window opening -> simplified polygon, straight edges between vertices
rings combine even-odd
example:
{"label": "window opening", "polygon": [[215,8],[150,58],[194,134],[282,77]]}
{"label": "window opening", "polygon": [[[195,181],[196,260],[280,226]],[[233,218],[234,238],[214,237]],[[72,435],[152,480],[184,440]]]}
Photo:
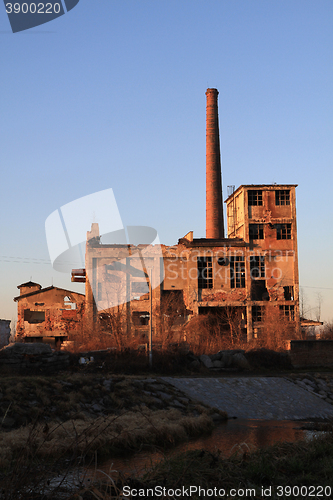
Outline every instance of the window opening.
{"label": "window opening", "polygon": [[284,300],[294,300],[294,295],[293,286],[284,286]]}
{"label": "window opening", "polygon": [[24,312],[24,321],[26,321],[31,324],[43,323],[45,320],[45,311],[33,311],[29,309],[25,309]]}
{"label": "window opening", "polygon": [[290,205],[290,190],[279,190],[275,191],[275,204],[278,205]]}
{"label": "window opening", "polygon": [[198,288],[201,289],[209,288],[213,288],[213,282],[212,261],[212,257],[198,257],[197,259],[198,275]]}
{"label": "window opening", "polygon": [[249,239],[252,240],[259,240],[264,239],[264,225],[262,224],[249,224]]}
{"label": "window opening", "polygon": [[230,257],[230,284],[231,288],[245,288],[245,266],[244,257],[242,256],[234,256]]}
{"label": "window opening", "polygon": [[256,280],[252,280],[251,285],[251,299],[257,301],[268,301],[269,299],[269,294],[267,289],[265,280],[258,279]]}
{"label": "window opening", "polygon": [[141,281],[143,282],[131,282],[131,288],[133,293],[142,294],[149,293],[149,287],[146,281],[145,282]]}
{"label": "window opening", "polygon": [[[70,296],[65,296],[64,299],[64,305],[66,309],[70,309],[75,310],[77,306],[75,302],[72,302],[72,300]],[[100,298],[97,299],[100,300]]]}
{"label": "window opening", "polygon": [[249,190],[248,193],[248,206],[261,206],[263,205],[262,196],[262,191],[260,190]]}
{"label": "window opening", "polygon": [[134,311],[132,315],[133,324],[137,326],[144,326],[149,325],[149,320],[150,316],[149,312],[145,311]]}
{"label": "window opening", "polygon": [[255,322],[262,322],[263,320],[263,307],[258,305],[254,305],[256,306],[252,306],[252,321]]}
{"label": "window opening", "polygon": [[294,305],[280,305],[279,308],[282,315],[290,321],[294,321]]}
{"label": "window opening", "polygon": [[291,239],[291,224],[278,224],[276,225],[277,235],[277,240],[287,239]]}
{"label": "window opening", "polygon": [[264,256],[250,256],[250,272],[251,278],[264,278],[265,276],[265,269]]}

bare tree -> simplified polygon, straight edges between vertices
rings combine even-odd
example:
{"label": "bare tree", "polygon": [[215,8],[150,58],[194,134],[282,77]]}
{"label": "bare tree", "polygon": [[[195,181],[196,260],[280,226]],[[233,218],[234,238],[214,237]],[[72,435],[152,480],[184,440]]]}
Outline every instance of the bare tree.
{"label": "bare tree", "polygon": [[155,309],[155,315],[157,328],[159,331],[160,338],[164,347],[176,339],[174,337],[178,330],[177,340],[179,340],[179,334],[185,322],[185,314],[186,310],[182,292],[177,290],[171,290],[163,293],[161,299],[159,307]]}
{"label": "bare tree", "polygon": [[321,309],[323,300],[322,293],[320,292],[318,292],[316,296],[317,300],[317,305],[316,320],[319,321],[320,321],[321,315]]}
{"label": "bare tree", "polygon": [[300,288],[299,296],[300,314],[300,318],[303,319],[304,319],[307,312],[307,298],[305,293],[304,288]]}

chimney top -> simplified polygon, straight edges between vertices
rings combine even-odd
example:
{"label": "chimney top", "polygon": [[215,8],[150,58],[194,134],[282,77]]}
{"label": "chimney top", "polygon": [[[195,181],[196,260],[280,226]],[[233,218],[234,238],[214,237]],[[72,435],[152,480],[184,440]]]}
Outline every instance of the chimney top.
{"label": "chimney top", "polygon": [[208,88],[205,94],[206,95],[208,95],[210,93],[216,93],[218,95],[219,93],[217,89],[215,88]]}

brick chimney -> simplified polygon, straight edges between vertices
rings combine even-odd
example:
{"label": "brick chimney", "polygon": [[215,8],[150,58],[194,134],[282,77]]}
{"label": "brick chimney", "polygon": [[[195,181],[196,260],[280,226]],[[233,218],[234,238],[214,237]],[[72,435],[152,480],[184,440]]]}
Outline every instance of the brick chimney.
{"label": "brick chimney", "polygon": [[206,107],[206,239],[219,239],[224,238],[224,223],[223,216],[222,193],[221,161],[220,152],[219,130],[218,117],[218,109],[217,105],[218,93],[217,89],[207,89],[206,94],[207,98]]}

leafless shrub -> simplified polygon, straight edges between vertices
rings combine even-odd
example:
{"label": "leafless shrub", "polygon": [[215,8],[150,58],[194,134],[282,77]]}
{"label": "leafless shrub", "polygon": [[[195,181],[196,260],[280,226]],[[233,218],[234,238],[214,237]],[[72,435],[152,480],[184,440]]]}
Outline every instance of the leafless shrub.
{"label": "leafless shrub", "polygon": [[324,323],[324,327],[321,335],[320,338],[324,340],[333,340],[333,322],[332,320]]}

